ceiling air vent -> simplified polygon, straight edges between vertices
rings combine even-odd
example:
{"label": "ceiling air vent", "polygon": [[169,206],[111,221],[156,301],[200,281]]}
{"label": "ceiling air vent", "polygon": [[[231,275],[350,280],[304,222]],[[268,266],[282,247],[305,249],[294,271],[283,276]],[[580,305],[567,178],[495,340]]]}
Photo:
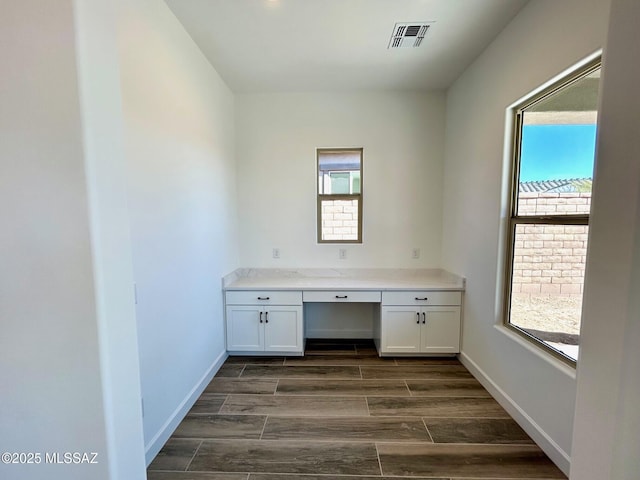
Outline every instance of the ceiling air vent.
{"label": "ceiling air vent", "polygon": [[411,23],[396,23],[389,43],[388,48],[393,48],[416,47],[420,46],[424,37],[431,25],[431,23],[425,22],[413,22]]}

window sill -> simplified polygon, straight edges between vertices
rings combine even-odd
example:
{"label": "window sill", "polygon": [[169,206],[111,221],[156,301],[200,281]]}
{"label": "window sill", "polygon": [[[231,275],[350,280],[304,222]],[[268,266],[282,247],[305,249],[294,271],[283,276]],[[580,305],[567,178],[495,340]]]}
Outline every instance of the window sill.
{"label": "window sill", "polygon": [[494,325],[497,330],[529,351],[553,367],[565,374],[573,380],[576,380],[576,368],[571,366],[530,342],[508,328],[500,324]]}

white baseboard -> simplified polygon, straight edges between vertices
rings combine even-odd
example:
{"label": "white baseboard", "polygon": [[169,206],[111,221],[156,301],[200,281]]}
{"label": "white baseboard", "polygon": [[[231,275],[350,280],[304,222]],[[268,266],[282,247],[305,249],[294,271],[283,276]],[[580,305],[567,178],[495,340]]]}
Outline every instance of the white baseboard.
{"label": "white baseboard", "polygon": [[570,457],[514,400],[508,395],[465,353],[460,353],[459,358],[463,364],[489,392],[498,402],[514,419],[536,443],[562,471],[565,475],[569,476],[570,462]]}
{"label": "white baseboard", "polygon": [[305,338],[332,339],[368,339],[372,338],[372,329],[366,329],[312,329],[305,331]]}
{"label": "white baseboard", "polygon": [[228,357],[228,353],[224,350],[208,369],[198,382],[186,396],[170,416],[160,429],[145,446],[145,457],[147,468],[174,431],[217,372]]}

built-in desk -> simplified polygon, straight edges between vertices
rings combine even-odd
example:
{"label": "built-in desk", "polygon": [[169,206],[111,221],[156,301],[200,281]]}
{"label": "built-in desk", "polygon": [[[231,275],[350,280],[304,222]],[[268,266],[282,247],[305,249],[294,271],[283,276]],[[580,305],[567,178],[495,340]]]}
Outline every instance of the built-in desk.
{"label": "built-in desk", "polygon": [[462,296],[465,285],[464,278],[440,269],[239,269],[222,278],[225,303],[227,349],[230,354],[275,355],[303,355],[304,333],[303,305],[314,303],[366,303],[372,305],[374,314],[372,335],[380,355],[431,355],[454,354],[459,352]]}

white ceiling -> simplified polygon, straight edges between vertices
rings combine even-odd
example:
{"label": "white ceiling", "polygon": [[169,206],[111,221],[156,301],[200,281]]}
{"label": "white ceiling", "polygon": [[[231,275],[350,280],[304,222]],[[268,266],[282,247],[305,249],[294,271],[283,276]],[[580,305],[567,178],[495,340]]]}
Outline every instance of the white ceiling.
{"label": "white ceiling", "polygon": [[[378,90],[427,90],[447,88],[497,35],[528,0],[165,0],[168,5],[230,88],[237,93]],[[387,49],[395,22],[434,22],[419,48]]]}

